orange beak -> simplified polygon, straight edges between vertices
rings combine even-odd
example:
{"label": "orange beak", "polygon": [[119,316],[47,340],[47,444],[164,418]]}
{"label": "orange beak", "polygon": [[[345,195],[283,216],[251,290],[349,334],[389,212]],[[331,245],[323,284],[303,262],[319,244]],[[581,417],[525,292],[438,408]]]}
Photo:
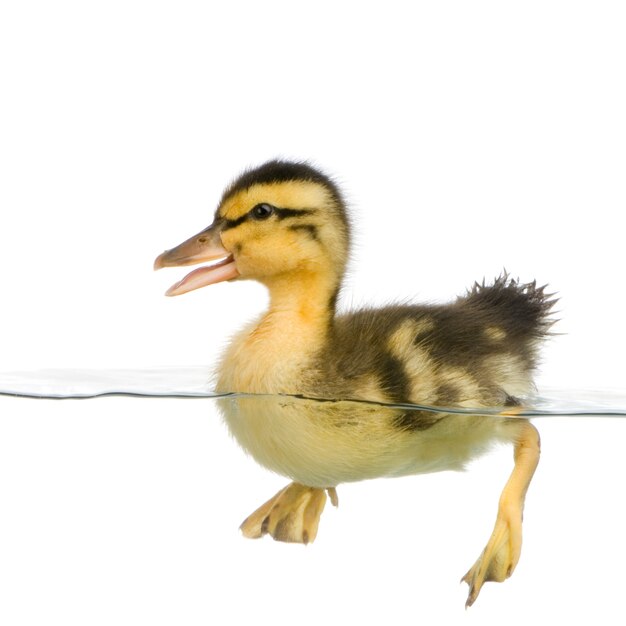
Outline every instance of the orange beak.
{"label": "orange beak", "polygon": [[172,249],[166,251],[157,257],[154,263],[155,271],[164,267],[172,267],[192,265],[215,261],[213,264],[199,268],[191,272],[180,281],[169,288],[165,295],[170,296],[180,295],[207,285],[233,279],[239,276],[233,256],[222,245],[220,235],[222,228],[221,220],[217,220],[211,226]]}

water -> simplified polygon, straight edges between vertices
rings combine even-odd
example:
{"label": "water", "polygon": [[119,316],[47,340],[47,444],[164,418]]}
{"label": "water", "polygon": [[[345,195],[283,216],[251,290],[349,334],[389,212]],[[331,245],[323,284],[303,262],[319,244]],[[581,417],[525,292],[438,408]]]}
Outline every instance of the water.
{"label": "water", "polygon": [[[183,368],[125,369],[106,370],[92,369],[51,369],[0,373],[0,396],[10,396],[37,399],[88,399],[111,396],[205,399],[225,397],[254,398],[254,394],[231,393],[223,394],[212,392],[209,381],[209,367],[200,366]],[[455,414],[533,417],[568,416],[588,417],[597,416],[626,416],[626,391],[611,389],[578,390],[551,388],[544,388],[534,396],[522,399],[522,406],[513,409],[502,407],[444,407],[423,405],[371,403],[377,405],[418,411],[443,412]],[[363,401],[342,398],[358,403]],[[320,400],[335,400],[326,398],[316,398]]]}
{"label": "water", "polygon": [[[442,413],[442,407],[383,405],[344,401],[324,402],[297,397],[212,394],[206,367],[139,370],[46,370],[0,374],[0,585],[4,609],[27,620],[35,605],[59,616],[70,608],[72,617],[95,624],[94,612],[104,598],[115,598],[116,615],[125,623],[236,623],[253,612],[261,624],[299,614],[299,623],[368,622],[415,624],[420,615],[440,615],[440,623],[528,623],[540,611],[545,620],[622,623],[623,560],[626,556],[624,489],[626,425],[626,393],[618,391],[540,389],[536,397],[525,399],[522,410],[455,408],[446,437],[438,437],[445,451],[418,475],[338,485],[339,508],[326,505],[315,544],[307,547],[243,538],[237,528],[243,520],[289,481],[263,469],[230,438],[217,409],[218,402],[261,409],[276,405],[301,408],[303,416],[340,419],[344,410],[358,410],[379,417],[404,411]],[[521,561],[509,581],[487,584],[473,607],[465,613],[466,586],[458,582],[482,550],[492,530],[500,494],[513,466],[511,447],[497,432],[503,423],[523,424],[531,416],[542,437],[542,457],[526,498]],[[479,413],[484,445],[468,451],[457,447],[471,414]],[[414,433],[432,449],[433,428]],[[112,608],[103,607],[103,615],[113,618]],[[465,466],[466,472],[442,471]]]}

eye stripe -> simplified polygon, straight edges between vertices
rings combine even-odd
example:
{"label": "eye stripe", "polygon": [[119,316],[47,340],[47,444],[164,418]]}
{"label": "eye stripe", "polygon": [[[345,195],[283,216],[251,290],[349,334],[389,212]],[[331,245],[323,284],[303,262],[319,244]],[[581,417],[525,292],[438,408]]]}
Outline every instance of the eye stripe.
{"label": "eye stripe", "polygon": [[236,219],[232,220],[226,218],[222,218],[224,222],[223,230],[231,229],[238,226],[243,223],[249,218],[249,214],[245,214]]}
{"label": "eye stripe", "polygon": [[[275,208],[274,213],[278,220],[294,217],[299,217],[309,215],[316,212],[314,209],[303,209],[281,208]],[[250,219],[250,214],[249,212],[235,219],[222,218],[224,223],[223,230],[226,230],[234,228],[240,225]]]}
{"label": "eye stripe", "polygon": [[300,209],[280,208],[276,208],[275,212],[279,220],[291,217],[298,217],[311,214],[315,212],[313,209]]}
{"label": "eye stripe", "polygon": [[314,240],[319,242],[320,241],[318,233],[318,229],[315,225],[307,223],[308,224],[294,224],[289,226],[289,229],[293,231],[303,230],[307,232],[310,237]]}

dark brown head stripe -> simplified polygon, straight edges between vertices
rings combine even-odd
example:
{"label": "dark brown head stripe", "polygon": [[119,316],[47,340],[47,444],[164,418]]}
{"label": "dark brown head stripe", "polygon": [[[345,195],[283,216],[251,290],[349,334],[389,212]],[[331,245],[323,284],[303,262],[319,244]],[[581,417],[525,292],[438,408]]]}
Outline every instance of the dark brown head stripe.
{"label": "dark brown head stripe", "polygon": [[317,183],[322,185],[328,189],[338,204],[343,205],[341,194],[337,186],[332,179],[305,162],[294,162],[278,160],[272,160],[256,168],[246,171],[225,190],[221,203],[241,191],[248,189],[257,184],[268,184],[295,181],[301,181]]}
{"label": "dark brown head stripe", "polygon": [[279,208],[275,208],[274,212],[279,220],[291,217],[298,217],[315,213],[315,209],[301,209]]}
{"label": "dark brown head stripe", "polygon": [[289,229],[293,231],[304,231],[314,240],[319,242],[320,240],[317,226],[313,224],[307,223],[305,224],[294,224],[289,226]]}
{"label": "dark brown head stripe", "polygon": [[221,218],[223,222],[223,226],[222,229],[225,230],[237,227],[238,226],[248,220],[250,216],[248,212],[238,218],[234,219]]}
{"label": "dark brown head stripe", "polygon": [[[311,214],[315,212],[313,209],[302,209],[280,208],[274,207],[274,213],[278,220],[294,217],[299,217]],[[224,221],[223,230],[231,229],[236,227],[250,219],[253,219],[250,212],[249,212],[235,219],[220,218]]]}

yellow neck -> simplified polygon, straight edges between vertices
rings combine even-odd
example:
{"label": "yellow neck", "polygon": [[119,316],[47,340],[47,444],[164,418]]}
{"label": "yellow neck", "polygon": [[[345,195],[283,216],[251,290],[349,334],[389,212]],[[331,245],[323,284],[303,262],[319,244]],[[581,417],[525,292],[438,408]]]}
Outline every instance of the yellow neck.
{"label": "yellow neck", "polygon": [[306,272],[300,271],[271,278],[267,283],[270,293],[270,308],[260,325],[270,319],[289,319],[291,324],[308,328],[309,332],[314,331],[326,333],[335,314],[334,299],[338,284],[336,277],[322,276],[316,272]]}
{"label": "yellow neck", "polygon": [[270,290],[270,309],[254,327],[246,329],[231,345],[224,357],[217,387],[220,391],[243,391],[255,393],[295,393],[302,389],[304,373],[310,370],[310,360],[327,342],[334,314],[332,299],[337,281],[322,280],[316,274],[299,272],[291,276],[273,277],[267,286]]}

